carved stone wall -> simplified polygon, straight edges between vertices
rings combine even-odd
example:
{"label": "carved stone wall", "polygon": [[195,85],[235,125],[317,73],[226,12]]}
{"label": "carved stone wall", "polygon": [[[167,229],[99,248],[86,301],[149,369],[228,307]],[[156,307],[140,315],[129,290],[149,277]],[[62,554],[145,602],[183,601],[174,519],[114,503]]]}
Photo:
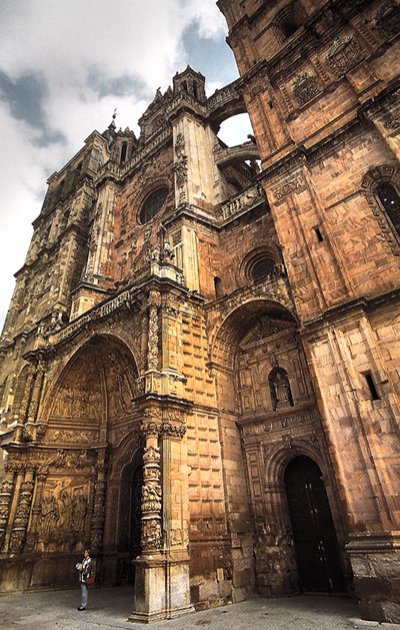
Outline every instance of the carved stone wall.
{"label": "carved stone wall", "polygon": [[[173,87],[157,94],[140,121],[141,135],[116,130],[114,120],[102,134],[94,132],[65,168],[52,176],[24,267],[20,272],[0,346],[0,407],[4,464],[0,494],[0,582],[4,591],[76,582],[72,557],[88,543],[95,549],[98,584],[136,583],[132,620],[148,621],[173,617],[192,608],[242,600],[255,590],[266,596],[298,593],[301,573],[286,496],[285,471],[294,458],[308,457],[319,467],[338,544],[339,564],[350,586],[352,568],[364,615],[381,619],[398,618],[398,600],[387,575],[398,575],[399,498],[398,494],[399,336],[399,234],[375,192],[381,179],[400,194],[398,171],[399,143],[396,34],[399,10],[391,2],[301,2],[219,2],[230,26],[229,38],[242,78],[206,99],[203,76],[189,68],[174,77]],[[219,123],[247,106],[255,135],[236,147],[226,148],[218,137]]]}

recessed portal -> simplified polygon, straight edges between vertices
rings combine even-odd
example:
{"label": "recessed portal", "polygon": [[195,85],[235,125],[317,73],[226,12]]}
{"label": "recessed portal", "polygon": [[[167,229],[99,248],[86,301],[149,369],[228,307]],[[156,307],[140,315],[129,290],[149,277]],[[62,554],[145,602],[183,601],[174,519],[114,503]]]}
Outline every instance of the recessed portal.
{"label": "recessed portal", "polygon": [[306,456],[299,456],[292,460],[288,465],[285,472],[285,482],[298,566],[299,587],[302,592],[342,592],[346,591],[342,570],[340,564],[340,554],[330,508],[321,472],[316,463]]}
{"label": "recessed portal", "polygon": [[124,468],[121,481],[120,500],[119,539],[118,550],[119,554],[118,581],[121,583],[134,583],[134,568],[133,561],[140,553],[141,527],[141,500],[143,480],[143,467],[136,464],[138,463],[132,463]]}

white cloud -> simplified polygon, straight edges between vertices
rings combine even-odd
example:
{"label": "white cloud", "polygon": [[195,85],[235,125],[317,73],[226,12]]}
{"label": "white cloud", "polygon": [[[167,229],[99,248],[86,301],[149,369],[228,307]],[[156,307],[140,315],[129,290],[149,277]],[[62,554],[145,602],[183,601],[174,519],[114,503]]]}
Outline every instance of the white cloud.
{"label": "white cloud", "polygon": [[[97,0],[3,0],[0,4],[0,71],[15,83],[23,77],[38,77],[43,87],[41,103],[46,129],[35,128],[13,117],[0,92],[0,126],[2,137],[0,156],[0,183],[2,194],[0,202],[0,325],[2,312],[7,310],[14,282],[13,273],[22,266],[32,232],[31,222],[39,214],[49,175],[63,166],[83,144],[84,139],[95,129],[102,132],[109,123],[114,107],[118,108],[117,126],[128,127],[137,132],[137,122],[159,86],[165,91],[177,69],[182,70],[188,63],[182,41],[185,29],[195,24],[201,38],[223,40],[226,30],[225,20],[213,0]],[[123,95],[112,94],[114,84],[122,85],[123,80],[131,88],[123,91]],[[45,146],[39,144],[44,130],[46,139],[53,135],[55,141]],[[214,82],[213,89],[221,86]]]}

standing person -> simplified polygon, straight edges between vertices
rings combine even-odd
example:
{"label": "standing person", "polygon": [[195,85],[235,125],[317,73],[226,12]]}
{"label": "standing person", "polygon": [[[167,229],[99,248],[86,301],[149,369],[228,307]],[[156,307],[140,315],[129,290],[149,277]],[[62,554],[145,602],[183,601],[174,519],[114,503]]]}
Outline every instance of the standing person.
{"label": "standing person", "polygon": [[92,562],[90,556],[90,549],[84,549],[84,556],[82,562],[77,564],[76,567],[79,572],[79,580],[81,588],[81,604],[79,608],[78,606],[78,611],[86,610],[88,601],[88,586],[86,581],[92,570]]}

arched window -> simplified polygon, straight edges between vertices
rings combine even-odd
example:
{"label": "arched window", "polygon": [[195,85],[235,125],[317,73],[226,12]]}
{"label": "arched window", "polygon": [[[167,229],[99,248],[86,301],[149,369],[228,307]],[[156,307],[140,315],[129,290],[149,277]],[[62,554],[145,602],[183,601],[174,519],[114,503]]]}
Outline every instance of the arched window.
{"label": "arched window", "polygon": [[280,11],[275,17],[273,23],[282,41],[286,40],[298,30],[302,24],[306,16],[303,8],[300,2],[296,1],[289,4]]}
{"label": "arched window", "polygon": [[275,410],[279,407],[288,405],[292,406],[294,405],[288,374],[282,367],[276,367],[271,370],[268,378],[273,409]]}
{"label": "arched window", "polygon": [[217,299],[222,297],[224,294],[222,281],[220,277],[214,277],[214,284],[215,292],[215,296]]}
{"label": "arched window", "polygon": [[394,186],[389,181],[380,181],[376,187],[375,191],[375,195],[385,211],[398,235],[400,235],[400,197]]}
{"label": "arched window", "polygon": [[127,154],[127,142],[124,142],[121,147],[120,164],[124,164],[125,160],[126,162]]}
{"label": "arched window", "polygon": [[168,188],[164,186],[159,188],[149,195],[144,202],[139,215],[139,219],[142,224],[151,221],[154,217],[161,209],[165,202],[169,192]]}

